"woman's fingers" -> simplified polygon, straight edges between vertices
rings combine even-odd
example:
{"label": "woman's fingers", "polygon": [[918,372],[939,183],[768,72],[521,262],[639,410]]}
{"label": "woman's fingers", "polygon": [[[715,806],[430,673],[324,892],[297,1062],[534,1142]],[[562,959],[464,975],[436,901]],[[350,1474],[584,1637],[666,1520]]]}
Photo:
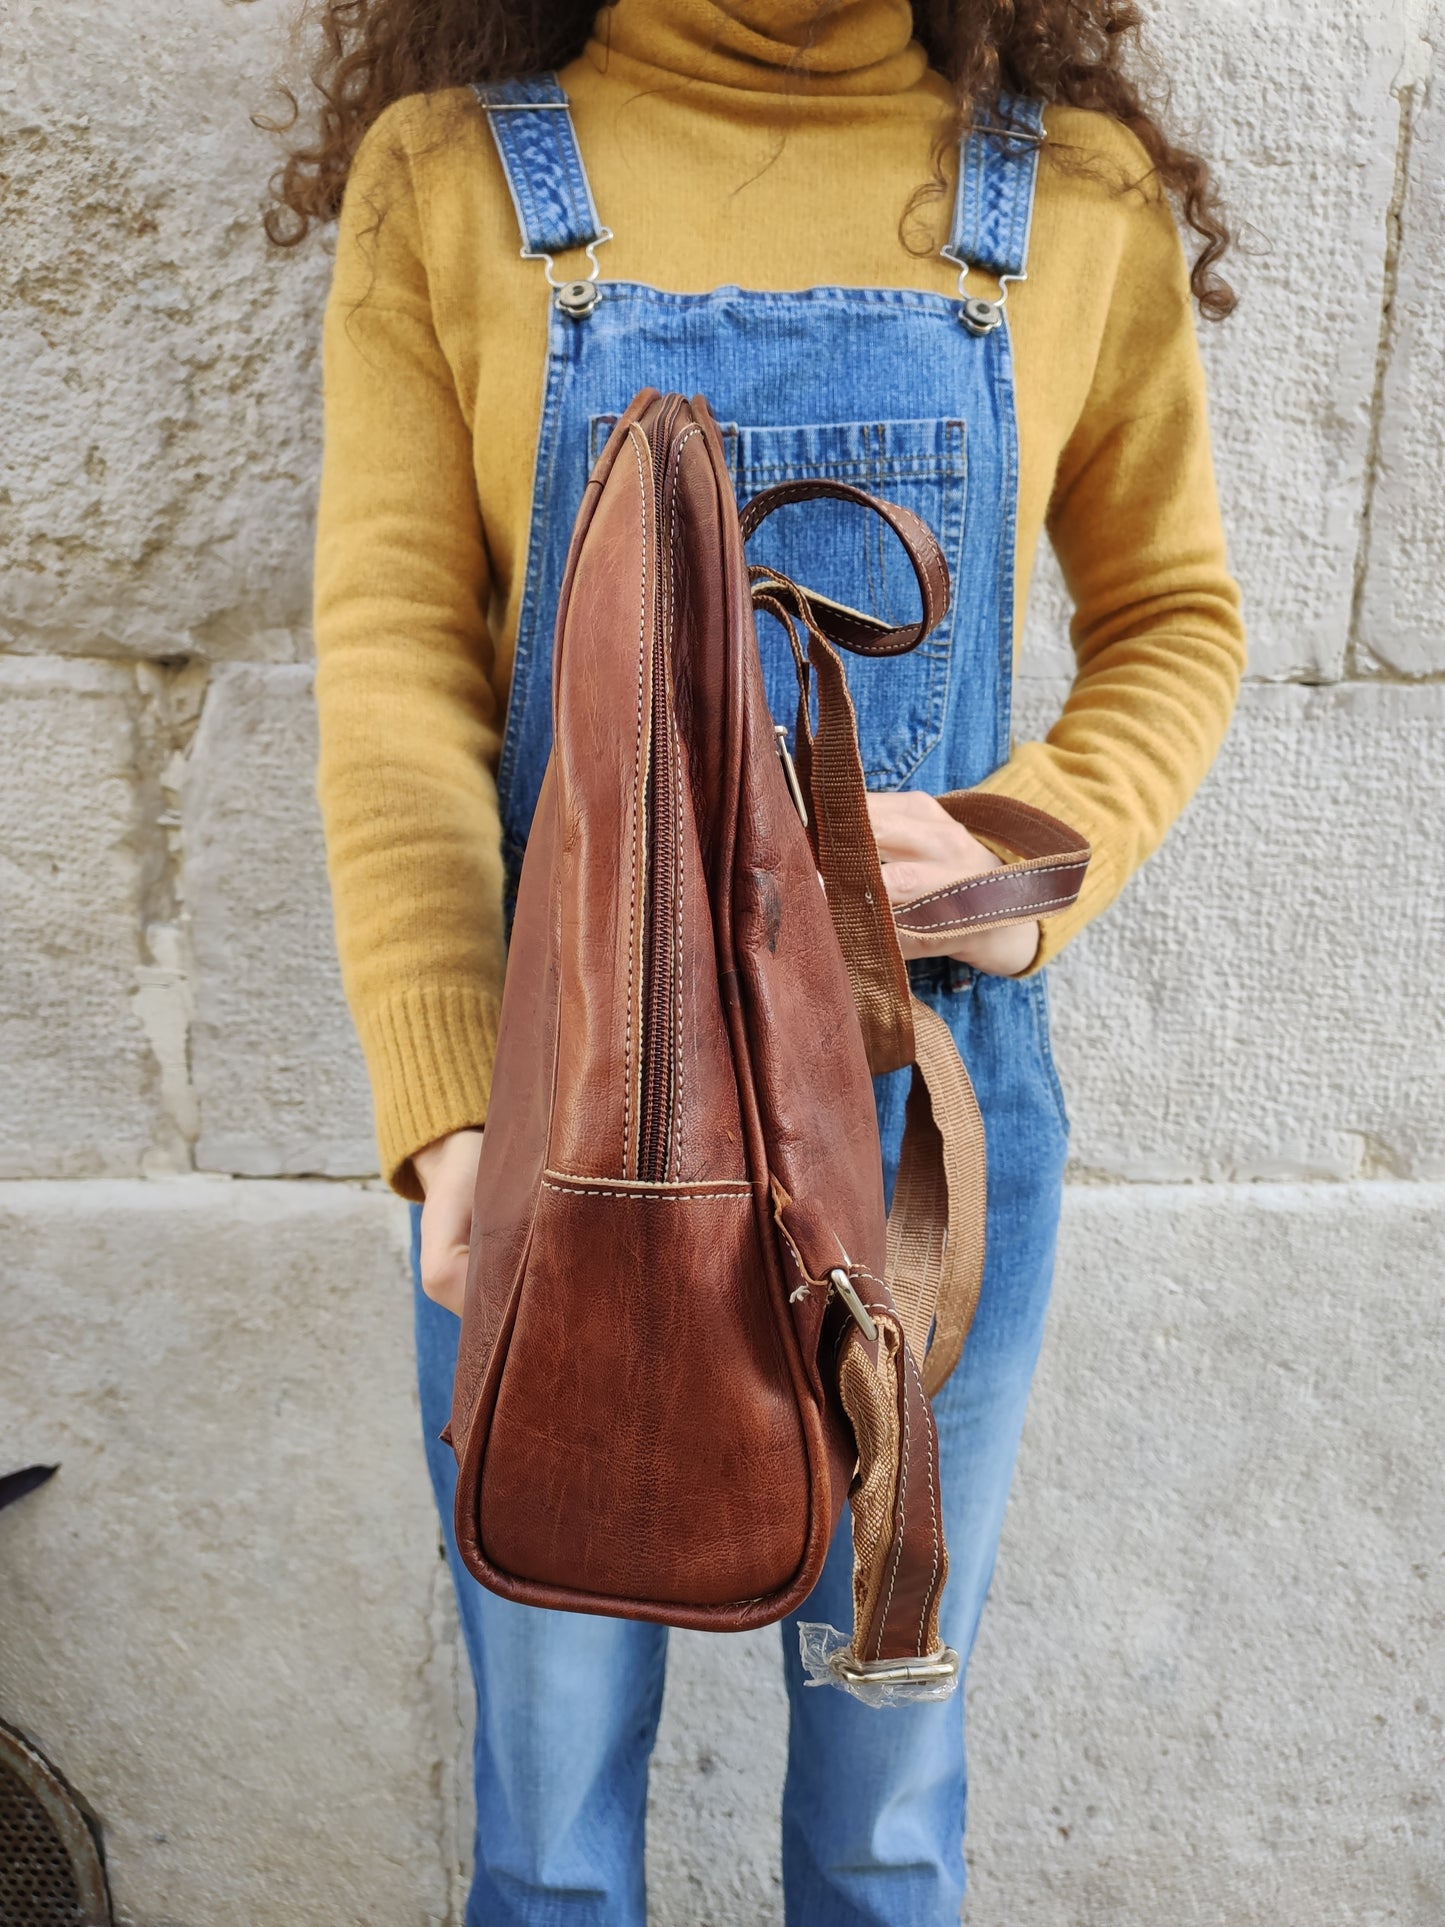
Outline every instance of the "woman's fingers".
{"label": "woman's fingers", "polygon": [[932,796],[922,792],[870,792],[866,799],[873,830],[884,863],[941,860],[949,849],[951,831],[973,845],[974,839],[955,822]]}
{"label": "woman's fingers", "polygon": [[[921,792],[869,793],[867,800],[871,823],[881,856],[883,881],[891,903],[898,904],[948,888],[965,879],[1000,867],[1000,859],[961,825],[933,797]],[[901,931],[898,938],[905,958],[946,955],[994,975],[1015,975],[1029,967],[1037,951],[1040,930],[1036,920],[995,929],[966,933],[944,947],[939,938],[921,940]]]}
{"label": "woman's fingers", "polygon": [[414,1156],[414,1163],[425,1194],[421,1217],[420,1268],[422,1287],[427,1296],[460,1316],[465,1292],[475,1188],[483,1135],[480,1130],[461,1130],[435,1142]]}
{"label": "woman's fingers", "polygon": [[[871,823],[887,876],[887,865],[938,865],[947,871],[946,881],[971,876],[999,866],[999,859],[949,814],[935,798],[923,792],[868,793],[867,802]],[[900,893],[890,886],[890,895],[896,898]]]}
{"label": "woman's fingers", "polygon": [[882,876],[890,901],[895,904],[936,891],[999,865],[999,859],[964,828],[931,796],[922,792],[870,793],[867,798],[870,819],[882,862]]}
{"label": "woman's fingers", "polygon": [[882,877],[890,902],[896,904],[936,891],[962,879],[966,873],[943,863],[924,861],[885,861],[882,867]]}

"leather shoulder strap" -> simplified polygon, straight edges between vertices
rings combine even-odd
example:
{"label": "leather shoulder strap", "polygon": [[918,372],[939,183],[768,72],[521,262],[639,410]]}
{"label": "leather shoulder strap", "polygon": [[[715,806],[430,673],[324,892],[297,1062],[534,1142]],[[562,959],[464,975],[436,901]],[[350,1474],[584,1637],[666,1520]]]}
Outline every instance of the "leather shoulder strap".
{"label": "leather shoulder strap", "polygon": [[830,641],[855,653],[871,656],[905,654],[925,639],[946,616],[950,598],[949,572],[940,545],[930,528],[909,509],[869,494],[851,484],[824,480],[798,480],[781,483],[755,494],[741,512],[741,528],[745,543],[771,514],[785,505],[819,499],[835,499],[859,506],[879,516],[896,535],[908,557],[921,593],[921,616],[916,623],[892,628],[873,616],[838,603],[812,590],[791,585],[806,605],[804,618]]}
{"label": "leather shoulder strap", "polygon": [[[881,1279],[855,1271],[851,1282],[872,1327],[846,1326],[839,1356],[839,1391],[859,1445],[859,1465],[851,1495],[855,1552],[853,1661],[865,1670],[934,1654],[939,1639],[938,1604],[948,1570],[938,1495],[936,1434],[927,1402],[958,1362],[979,1296],[984,1264],[986,1165],[983,1123],[966,1069],[944,1020],[911,996],[897,932],[951,950],[959,932],[1049,914],[1075,900],[1089,857],[1089,844],[1064,823],[1010,798],[960,791],[939,800],[979,838],[1012,853],[1016,860],[890,910],[868,814],[853,710],[836,644],[868,654],[895,654],[912,648],[941,620],[948,603],[947,565],[931,532],[907,511],[840,483],[797,482],[764,491],[741,514],[744,538],[783,503],[826,497],[853,502],[880,516],[901,540],[918,580],[922,604],[919,622],[896,629],[837,605],[763,566],[752,570],[754,601],[784,624],[799,671],[798,766],[812,809],[805,814],[873,1072],[915,1065]],[[818,728],[810,725],[809,682],[816,684]]]}
{"label": "leather shoulder strap", "polygon": [[1016,860],[895,906],[895,925],[918,942],[929,943],[940,953],[951,949],[962,932],[1055,915],[1076,902],[1092,852],[1088,841],[1060,819],[1012,798],[985,792],[961,791],[938,799],[951,816],[981,841],[1016,852]]}

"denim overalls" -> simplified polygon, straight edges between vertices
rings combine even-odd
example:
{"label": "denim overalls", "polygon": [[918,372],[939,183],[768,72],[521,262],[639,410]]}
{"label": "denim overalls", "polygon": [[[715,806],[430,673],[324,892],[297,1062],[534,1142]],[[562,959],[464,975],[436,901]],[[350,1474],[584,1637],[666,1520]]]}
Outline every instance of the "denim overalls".
{"label": "denim overalls", "polygon": [[[617,415],[641,386],[704,393],[722,428],[740,499],[786,477],[842,478],[913,508],[940,536],[954,580],[951,615],[911,656],[847,661],[870,788],[946,791],[976,783],[1008,756],[1018,452],[1009,333],[995,304],[880,287],[677,294],[630,282],[553,282],[550,257],[609,238],[596,215],[564,94],[551,77],[490,90],[487,104],[528,255],[539,257],[537,300],[554,297],[523,599],[498,783],[512,888],[550,748],[550,667],[555,609],[574,516],[589,468]],[[523,1608],[488,1595],[459,1566],[451,1530],[455,1463],[437,1439],[448,1414],[458,1323],[418,1294],[417,1329],[422,1409],[428,1452],[477,1688],[477,1867],[466,1927],[644,1927],[642,1864],[647,1765],[660,1708],[667,1634],[662,1627]],[[988,1130],[988,1255],[981,1302],[959,1366],[936,1400],[951,1573],[943,1603],[942,1637],[967,1657],[990,1578],[1049,1289],[1068,1126],[1049,1052],[1043,979],[1000,980],[945,961],[912,968],[915,990],[945,1016],[969,1067]],[[804,1689],[794,1620],[781,1629],[792,1726],[783,1812],[783,1863],[788,1927],[943,1927],[957,1920],[963,1893],[963,1698],[904,1709],[871,1710],[839,1691]],[[748,553],[834,598],[902,623],[916,616],[910,568],[876,519],[828,502],[776,513]],[[949,256],[1007,278],[1024,274],[1042,116],[1034,103],[1005,100],[998,109],[1013,136],[977,129],[965,139]],[[823,1577],[800,1617],[851,1625],[851,1547],[846,1514]],[[764,623],[764,674],[776,719],[792,723],[796,690],[786,644]],[[897,1165],[907,1073],[877,1081],[888,1183]]]}

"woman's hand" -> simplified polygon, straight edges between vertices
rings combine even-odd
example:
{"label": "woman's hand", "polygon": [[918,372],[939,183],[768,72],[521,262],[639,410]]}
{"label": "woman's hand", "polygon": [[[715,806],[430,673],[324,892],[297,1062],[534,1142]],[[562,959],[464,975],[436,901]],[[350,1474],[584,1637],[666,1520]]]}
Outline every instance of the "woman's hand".
{"label": "woman's hand", "polygon": [[474,1197],[483,1133],[480,1129],[462,1129],[439,1139],[414,1155],[413,1163],[424,1192],[420,1236],[421,1286],[428,1297],[461,1316],[467,1272]]}
{"label": "woman's hand", "polygon": [[[931,892],[1002,865],[1001,860],[944,810],[935,798],[924,792],[869,793],[867,801],[890,901],[895,904]],[[899,932],[904,957],[948,955],[993,975],[1013,976],[1028,968],[1037,952],[1041,929],[1036,919],[1018,924],[964,934],[953,948],[945,951]]]}

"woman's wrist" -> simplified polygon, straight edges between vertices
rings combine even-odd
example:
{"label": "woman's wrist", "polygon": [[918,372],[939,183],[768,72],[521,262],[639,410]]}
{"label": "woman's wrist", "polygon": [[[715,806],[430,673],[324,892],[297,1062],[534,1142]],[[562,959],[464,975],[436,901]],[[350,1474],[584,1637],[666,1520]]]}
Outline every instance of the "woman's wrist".
{"label": "woman's wrist", "polygon": [[412,1163],[424,1195],[430,1192],[435,1181],[462,1159],[475,1159],[483,1136],[483,1127],[467,1127],[442,1136],[413,1154]]}
{"label": "woman's wrist", "polygon": [[956,949],[946,954],[992,975],[1016,977],[1028,971],[1036,960],[1042,936],[1041,926],[1037,919],[976,932]]}

